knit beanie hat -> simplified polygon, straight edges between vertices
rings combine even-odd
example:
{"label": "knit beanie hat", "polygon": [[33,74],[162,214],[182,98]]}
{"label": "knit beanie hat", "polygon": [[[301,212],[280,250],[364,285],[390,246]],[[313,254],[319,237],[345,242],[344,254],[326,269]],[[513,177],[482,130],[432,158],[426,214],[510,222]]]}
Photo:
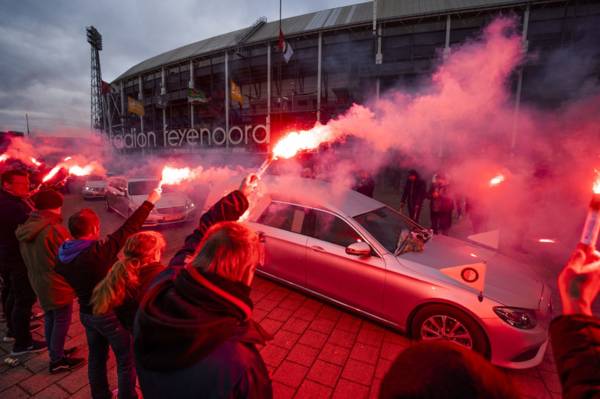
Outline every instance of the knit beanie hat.
{"label": "knit beanie hat", "polygon": [[31,197],[32,202],[37,210],[43,210],[61,208],[63,204],[63,196],[59,193],[53,190],[45,190],[47,191],[42,191],[35,194]]}

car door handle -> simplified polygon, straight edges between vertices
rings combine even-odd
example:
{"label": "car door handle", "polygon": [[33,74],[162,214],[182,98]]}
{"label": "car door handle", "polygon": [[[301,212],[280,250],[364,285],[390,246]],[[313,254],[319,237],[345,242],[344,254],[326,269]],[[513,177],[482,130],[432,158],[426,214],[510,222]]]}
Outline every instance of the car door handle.
{"label": "car door handle", "polygon": [[314,245],[310,247],[313,251],[320,252],[326,252],[324,248],[320,246]]}

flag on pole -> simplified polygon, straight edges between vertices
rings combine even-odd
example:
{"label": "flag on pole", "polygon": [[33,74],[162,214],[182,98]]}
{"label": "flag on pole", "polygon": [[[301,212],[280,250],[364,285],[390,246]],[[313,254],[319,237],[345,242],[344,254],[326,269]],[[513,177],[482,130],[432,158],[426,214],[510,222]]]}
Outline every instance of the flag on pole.
{"label": "flag on pole", "polygon": [[188,102],[191,103],[208,103],[209,99],[208,99],[203,91],[199,89],[188,89]]}
{"label": "flag on pole", "polygon": [[101,94],[108,94],[111,92],[111,88],[110,84],[102,80],[101,83],[102,85],[101,90]]}
{"label": "flag on pole", "polygon": [[243,103],[243,96],[241,92],[241,88],[232,80],[230,80],[230,91],[231,99],[236,102],[238,102],[241,106]]}
{"label": "flag on pole", "polygon": [[288,63],[291,58],[292,57],[294,52],[292,46],[286,41],[282,30],[280,29],[279,33],[279,37],[278,46],[281,52],[286,63]]}
{"label": "flag on pole", "polygon": [[128,112],[131,113],[135,114],[139,116],[144,116],[145,112],[143,103],[133,98],[128,96],[127,98],[128,102]]}

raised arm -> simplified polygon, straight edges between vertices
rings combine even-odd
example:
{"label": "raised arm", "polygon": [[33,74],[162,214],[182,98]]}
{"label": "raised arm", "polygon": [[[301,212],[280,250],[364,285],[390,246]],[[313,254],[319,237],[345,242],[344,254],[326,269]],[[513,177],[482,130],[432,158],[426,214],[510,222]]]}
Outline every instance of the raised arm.
{"label": "raised arm", "polygon": [[169,266],[179,266],[185,264],[187,257],[193,254],[198,246],[207,230],[212,226],[217,223],[225,221],[236,221],[248,208],[248,201],[245,194],[239,190],[235,190],[221,199],[216,203],[205,213],[201,217],[197,228],[191,234],[186,237],[183,247],[176,253],[169,263]]}

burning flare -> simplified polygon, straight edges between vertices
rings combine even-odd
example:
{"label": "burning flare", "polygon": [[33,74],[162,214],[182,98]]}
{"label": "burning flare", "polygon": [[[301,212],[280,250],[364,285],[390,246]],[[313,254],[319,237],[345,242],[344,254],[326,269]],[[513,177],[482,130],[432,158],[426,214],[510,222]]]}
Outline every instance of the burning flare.
{"label": "burning flare", "polygon": [[38,161],[35,157],[30,157],[31,162],[36,166],[41,166],[42,164],[42,163]]}
{"label": "burning flare", "polygon": [[594,194],[599,195],[600,195],[600,171],[596,169],[594,171],[596,174],[596,179],[593,185],[593,186],[592,190]]}
{"label": "burning flare", "polygon": [[548,243],[553,244],[557,242],[553,239],[545,238],[541,238],[537,240],[539,241],[537,242],[542,243]]}
{"label": "burning flare", "polygon": [[93,171],[94,169],[92,165],[87,165],[83,167],[76,165],[75,165],[68,168],[69,175],[81,176],[85,176],[90,175]]}
{"label": "burning flare", "polygon": [[188,167],[180,168],[176,168],[168,166],[165,166],[162,171],[162,177],[158,187],[158,189],[161,189],[163,185],[171,185],[180,184],[184,181],[189,180],[195,178],[195,173]]}
{"label": "burning flare", "polygon": [[6,154],[1,154],[0,157],[0,162],[4,162],[9,159],[9,156]]}
{"label": "burning flare", "polygon": [[318,125],[309,130],[293,131],[289,133],[284,137],[278,141],[274,147],[272,152],[275,159],[280,158],[288,159],[294,157],[299,151],[315,149],[321,144],[332,139],[332,133],[329,127],[325,125]]}
{"label": "burning flare", "polygon": [[503,174],[499,174],[491,179],[490,178],[489,185],[491,187],[493,187],[498,185],[505,181],[505,177]]}
{"label": "burning flare", "polygon": [[42,183],[46,183],[47,182],[56,176],[57,174],[63,167],[60,163],[59,165],[57,165],[53,168],[50,171],[42,180]]}

